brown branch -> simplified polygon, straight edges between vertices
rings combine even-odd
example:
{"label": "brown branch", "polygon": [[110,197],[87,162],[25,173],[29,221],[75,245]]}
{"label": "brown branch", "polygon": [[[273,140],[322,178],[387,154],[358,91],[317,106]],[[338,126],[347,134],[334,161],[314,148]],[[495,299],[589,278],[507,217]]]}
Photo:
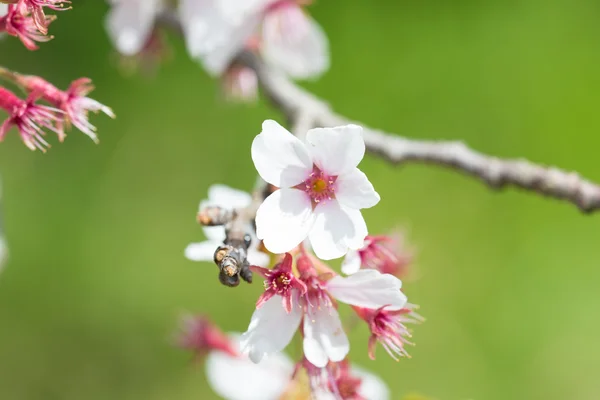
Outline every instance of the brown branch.
{"label": "brown branch", "polygon": [[539,165],[523,159],[503,159],[478,152],[458,141],[415,140],[373,129],[335,113],[328,104],[297,85],[280,73],[267,65],[256,55],[250,52],[243,52],[236,61],[251,68],[257,73],[261,89],[275,107],[281,110],[295,126],[306,128],[343,125],[353,123],[363,126],[364,130],[363,136],[368,151],[394,164],[402,164],[412,162],[431,164],[451,168],[478,179],[494,189],[513,186],[546,196],[571,202],[584,212],[594,212],[600,209],[600,186],[583,178],[575,172],[569,172],[558,168]]}
{"label": "brown branch", "polygon": [[[394,164],[417,163],[425,163],[450,168],[471,176],[496,189],[512,186],[553,198],[567,201],[577,206],[581,211],[591,213],[600,209],[600,185],[583,178],[575,172],[569,172],[558,168],[539,165],[524,159],[503,159],[478,152],[459,141],[442,141],[410,139],[371,128],[335,113],[327,103],[294,83],[281,73],[265,64],[260,57],[250,51],[243,51],[235,61],[252,69],[256,72],[263,93],[268,97],[272,104],[286,116],[294,134],[301,136],[310,128],[336,126],[354,123],[364,128],[363,136],[368,151]],[[175,14],[166,12],[158,21],[164,25],[179,31],[180,25]]]}

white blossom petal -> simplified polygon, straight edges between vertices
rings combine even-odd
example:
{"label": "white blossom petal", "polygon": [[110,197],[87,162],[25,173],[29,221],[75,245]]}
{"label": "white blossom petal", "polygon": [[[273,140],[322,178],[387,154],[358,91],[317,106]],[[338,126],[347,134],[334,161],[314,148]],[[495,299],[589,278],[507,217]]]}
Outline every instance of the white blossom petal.
{"label": "white blossom petal", "polygon": [[246,353],[253,362],[258,363],[263,359],[265,355],[282,351],[290,342],[299,326],[303,313],[301,308],[297,306],[292,308],[291,312],[288,314],[282,304],[282,299],[278,296],[274,296],[253,313],[248,329],[241,337],[241,342],[242,351]]}
{"label": "white blossom petal", "polygon": [[356,168],[351,171],[338,176],[336,183],[336,188],[335,192],[336,198],[340,203],[348,207],[356,209],[369,208],[374,206],[380,201],[380,197],[365,174],[357,168]]}
{"label": "white blossom petal", "polygon": [[296,189],[281,189],[276,191],[266,198],[257,211],[256,218],[257,237],[263,240],[265,247],[273,253],[278,254],[284,253],[291,250],[302,242],[307,236],[311,228],[314,219],[310,200],[304,192]]}
{"label": "white blossom petal", "polygon": [[364,240],[368,233],[365,221],[359,210],[352,209],[342,206],[336,201],[329,201],[318,205],[315,209],[315,217],[314,224],[309,233],[309,238],[315,254],[322,260],[328,260],[338,258],[344,256],[350,249],[354,250],[359,249],[363,246]]}
{"label": "white blossom petal", "polygon": [[8,12],[8,5],[6,4],[0,3],[0,16],[3,16],[7,14]]}
{"label": "white blossom petal", "polygon": [[269,265],[270,261],[270,256],[265,253],[255,249],[251,248],[248,251],[248,257],[247,255],[248,262],[252,265],[263,267],[267,267]]}
{"label": "white blossom petal", "polygon": [[221,243],[225,240],[226,236],[226,232],[224,227],[222,226],[212,226],[214,227],[207,226],[203,226],[202,229],[204,234],[208,240],[217,242]]}
{"label": "white blossom petal", "polygon": [[217,76],[223,74],[234,58],[244,47],[247,41],[256,30],[260,22],[261,17],[258,13],[241,17],[236,22],[224,15],[219,0],[181,0],[178,10],[184,33],[187,50],[191,57],[199,59],[210,74]]}
{"label": "white blossom petal", "polygon": [[230,209],[237,209],[244,208],[251,204],[252,198],[250,194],[244,191],[238,190],[222,184],[214,184],[209,187],[208,192],[208,202],[212,205],[216,205],[223,208]]}
{"label": "white blossom petal", "polygon": [[226,400],[277,400],[283,394],[290,382],[294,367],[290,359],[282,353],[274,353],[259,364],[252,363],[247,357],[235,357],[223,352],[213,351],[208,354],[206,361],[206,370],[207,380],[213,391]]}
{"label": "white blossom petal", "polygon": [[348,304],[364,308],[377,309],[384,306],[389,310],[397,310],[401,309],[406,305],[407,299],[405,295],[401,291],[402,282],[397,278],[389,274],[381,274],[379,271],[371,269],[363,269],[348,277],[337,276],[326,282],[326,287],[330,294],[338,300]]}
{"label": "white blossom petal", "polygon": [[351,171],[358,165],[364,156],[365,150],[365,144],[362,135],[362,127],[355,125],[347,125],[333,128],[318,128],[309,130],[306,136],[308,147],[314,163],[323,171],[330,175],[338,176]]}
{"label": "white blossom petal", "polygon": [[361,397],[371,400],[390,400],[390,391],[388,387],[382,379],[375,375],[355,365],[351,365],[351,374],[361,379],[361,383],[358,392]]}
{"label": "white blossom petal", "polygon": [[359,271],[361,267],[362,262],[359,251],[355,250],[349,250],[344,259],[342,263],[341,269],[344,274],[349,275],[353,274]]}
{"label": "white blossom petal", "polygon": [[338,362],[343,360],[349,352],[350,347],[349,342],[336,309],[332,307],[319,307],[311,310],[304,320],[303,330],[304,336],[303,344],[304,354],[308,361],[317,367],[323,368],[327,365],[328,361]]}
{"label": "white blossom petal", "polygon": [[306,180],[312,171],[312,162],[305,144],[276,122],[272,120],[265,120],[262,126],[262,132],[254,139],[251,150],[253,162],[259,174],[264,180],[273,185],[281,188],[294,186]]}
{"label": "white blossom petal", "polygon": [[192,261],[214,261],[214,254],[217,248],[222,242],[216,241],[209,241],[211,240],[197,243],[192,243],[186,247],[185,252],[185,257]]}
{"label": "white blossom petal", "polygon": [[118,1],[114,1],[106,20],[106,28],[110,37],[118,51],[125,55],[134,55],[141,51],[144,46],[147,42],[152,32],[156,16],[161,12],[163,7],[162,0],[122,0]]}
{"label": "white blossom petal", "polygon": [[0,237],[0,271],[2,271],[8,258],[8,247],[7,247],[5,239],[1,236]]}
{"label": "white blossom petal", "polygon": [[299,5],[289,5],[267,13],[263,23],[261,52],[267,62],[279,69],[287,75],[293,78],[299,79],[316,78],[328,70],[330,66],[329,47],[328,39],[320,26],[311,18],[307,15]]}
{"label": "white blossom petal", "polygon": [[270,5],[280,0],[242,0],[244,1],[236,0],[219,0],[218,2],[219,8],[223,16],[233,23],[239,23],[250,16],[260,13]]}

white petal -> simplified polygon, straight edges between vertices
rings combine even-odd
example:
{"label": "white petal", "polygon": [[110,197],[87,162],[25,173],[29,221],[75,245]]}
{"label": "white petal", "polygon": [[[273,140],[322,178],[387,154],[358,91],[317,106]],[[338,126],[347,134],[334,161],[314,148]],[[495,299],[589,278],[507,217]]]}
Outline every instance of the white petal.
{"label": "white petal", "polygon": [[8,258],[8,248],[6,244],[6,242],[4,238],[0,236],[0,272],[3,269],[6,262]]}
{"label": "white petal", "polygon": [[218,4],[221,12],[226,18],[234,23],[238,23],[249,16],[260,12],[270,5],[278,1],[279,0],[242,0],[244,1],[236,0],[218,0]]}
{"label": "white petal", "polygon": [[361,248],[368,233],[365,222],[359,210],[352,209],[342,206],[336,201],[329,201],[316,207],[314,224],[309,233],[309,238],[315,254],[322,260],[328,260],[341,257],[347,253],[349,249],[357,250]]}
{"label": "white petal", "polygon": [[249,263],[252,265],[263,267],[267,267],[269,265],[270,259],[269,255],[265,253],[251,248],[248,252],[248,256],[247,258]]}
{"label": "white petal", "polygon": [[294,367],[291,361],[284,354],[274,353],[259,364],[255,364],[245,357],[235,357],[222,352],[212,351],[206,358],[206,370],[207,380],[213,391],[226,400],[278,400],[289,384]]}
{"label": "white petal", "polygon": [[342,263],[341,269],[344,274],[349,275],[353,274],[359,271],[362,263],[361,257],[359,252],[355,250],[349,250],[344,259]]}
{"label": "white petal", "polygon": [[307,134],[306,139],[309,145],[309,151],[312,156],[313,162],[322,170],[328,174],[337,176],[352,171],[360,162],[364,156],[365,150],[365,144],[362,135],[362,127],[355,125],[348,125],[332,128],[318,128],[309,130]]}
{"label": "white petal", "polygon": [[380,201],[380,197],[365,174],[357,168],[356,168],[349,172],[337,177],[335,195],[337,200],[342,204],[348,207],[356,209],[369,208],[374,206]]}
{"label": "white petal", "polygon": [[382,274],[378,271],[370,269],[363,269],[348,277],[335,276],[325,284],[330,294],[338,300],[348,304],[365,308],[376,309],[385,306],[389,310],[397,310],[401,309],[406,305],[407,299],[405,295],[400,291],[402,284],[398,278],[389,274]]}
{"label": "white petal", "polygon": [[219,242],[223,242],[225,240],[226,236],[225,228],[222,226],[207,227],[203,226],[202,228],[204,234],[208,240]]}
{"label": "white petal", "polygon": [[132,0],[128,1],[121,1],[113,5],[107,16],[106,23],[106,28],[110,37],[118,51],[125,55],[133,55],[141,51],[148,40],[154,26],[154,22],[157,15],[162,9],[162,2],[159,0]]}
{"label": "white petal", "polygon": [[0,3],[0,16],[3,16],[7,14],[8,12],[8,5],[6,4]]}
{"label": "white petal", "polygon": [[330,68],[329,44],[326,36],[321,27],[303,11],[300,6],[294,5],[280,8],[267,14],[264,19],[262,33],[262,44],[261,51],[266,61],[279,69],[287,75],[293,78],[299,79],[316,78]]}
{"label": "white petal", "polygon": [[361,379],[361,384],[358,390],[360,396],[366,399],[373,400],[390,400],[390,393],[389,389],[383,380],[377,376],[355,365],[352,365],[351,370],[351,374]]}
{"label": "white petal", "polygon": [[262,126],[262,132],[253,140],[251,152],[254,164],[258,172],[263,179],[274,186],[281,187],[292,187],[304,181],[309,176],[312,171],[312,163],[305,144],[276,122],[272,120],[265,120]]}
{"label": "white petal", "polygon": [[314,365],[321,368],[325,367],[329,361],[338,362],[343,360],[349,352],[350,345],[347,337],[336,309],[332,307],[313,308],[310,312],[304,319],[303,331],[304,333],[303,348],[305,357]]}
{"label": "white petal", "polygon": [[214,184],[209,187],[208,192],[208,200],[210,204],[219,206],[220,207],[228,209],[238,209],[247,207],[251,203],[252,199],[251,195],[249,193],[221,184]]}
{"label": "white petal", "polygon": [[287,313],[282,304],[282,299],[278,296],[274,296],[253,313],[248,329],[242,336],[240,341],[243,352],[247,353],[251,360],[256,363],[261,361],[265,355],[282,351],[290,342],[299,326],[302,315],[302,310],[299,306],[293,307],[290,313]]}
{"label": "white petal", "polygon": [[221,75],[227,68],[255,31],[260,22],[260,14],[245,14],[236,21],[233,21],[224,14],[219,3],[222,0],[181,0],[178,11],[183,27],[187,50],[191,57],[199,59],[210,74],[217,76]]}
{"label": "white petal", "polygon": [[198,243],[192,243],[186,247],[185,251],[185,255],[189,260],[194,261],[214,261],[214,254],[217,248],[222,242],[216,241],[205,241]]}
{"label": "white petal", "polygon": [[273,253],[280,254],[291,250],[302,242],[307,236],[313,223],[313,214],[310,200],[304,192],[296,189],[281,189],[276,191],[266,198],[259,208],[256,215],[256,225],[258,238],[263,240],[265,247]]}

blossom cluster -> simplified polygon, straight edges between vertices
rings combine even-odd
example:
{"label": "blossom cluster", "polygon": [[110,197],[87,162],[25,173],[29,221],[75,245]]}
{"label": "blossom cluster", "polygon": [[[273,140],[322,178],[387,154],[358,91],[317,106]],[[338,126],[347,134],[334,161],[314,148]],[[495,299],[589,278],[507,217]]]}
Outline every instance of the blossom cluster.
{"label": "blossom cluster", "polygon": [[69,9],[70,0],[3,0],[0,4],[0,33],[4,33],[19,38],[25,47],[30,50],[38,50],[37,42],[45,42],[50,40],[54,37],[48,35],[48,30],[50,23],[56,19],[56,15],[46,15],[45,9],[49,9],[55,11],[60,11]]}
{"label": "blossom cluster", "polygon": [[[214,356],[212,363],[256,363],[262,365],[281,358],[282,352],[297,335],[302,344],[302,356],[288,382],[301,368],[307,377],[308,386],[314,398],[354,399],[369,398],[357,395],[358,382],[351,394],[342,394],[354,382],[349,365],[350,343],[338,310],[340,303],[345,303],[359,320],[363,320],[370,333],[367,352],[373,360],[378,342],[396,360],[406,356],[411,334],[406,325],[424,320],[414,310],[418,307],[408,302],[399,277],[404,275],[411,256],[399,252],[391,246],[397,242],[391,235],[370,236],[361,209],[374,207],[381,199],[367,176],[357,168],[366,151],[361,127],[354,125],[309,130],[303,142],[273,120],[263,122],[262,132],[253,140],[251,152],[253,162],[261,178],[268,184],[264,199],[256,208],[249,194],[221,185],[214,185],[209,190],[209,199],[200,203],[199,221],[207,226],[203,227],[209,241],[188,245],[185,256],[196,261],[215,260],[219,266],[220,244],[229,242],[239,224],[228,223],[228,219],[237,221],[250,210],[255,210],[255,224],[245,223],[243,231],[252,238],[245,246],[251,271],[264,278],[264,290],[259,296],[247,330],[239,336],[240,360],[234,361],[224,356]],[[338,274],[326,261],[342,257],[342,274]],[[325,392],[331,397],[318,397]]]}
{"label": "blossom cluster", "polygon": [[320,27],[305,11],[306,0],[180,0],[176,8],[168,0],[110,0],[111,8],[106,20],[107,32],[117,50],[123,55],[129,57],[136,56],[145,59],[161,59],[155,55],[162,53],[159,29],[162,22],[176,17],[180,24],[188,54],[203,65],[209,74],[222,77],[226,95],[236,100],[253,100],[257,95],[257,78],[254,71],[235,62],[237,56],[243,51],[255,52],[276,69],[295,79],[317,78],[329,68],[329,46],[326,36]]}
{"label": "blossom cluster", "polygon": [[[98,142],[95,126],[88,121],[88,112],[102,112],[114,119],[114,114],[110,108],[86,96],[94,89],[90,79],[82,78],[73,81],[67,90],[61,90],[42,78],[36,76],[22,75],[0,67],[0,77],[11,82],[28,93],[28,97],[24,100],[7,88],[0,86],[0,108],[9,115],[0,126],[0,142],[4,139],[10,128],[16,127],[24,144],[32,150],[38,149],[43,151],[50,146],[44,137],[47,131],[54,132],[62,142],[66,136],[66,132],[72,125],[91,138],[94,142]],[[45,102],[49,105],[40,104],[40,100]]]}

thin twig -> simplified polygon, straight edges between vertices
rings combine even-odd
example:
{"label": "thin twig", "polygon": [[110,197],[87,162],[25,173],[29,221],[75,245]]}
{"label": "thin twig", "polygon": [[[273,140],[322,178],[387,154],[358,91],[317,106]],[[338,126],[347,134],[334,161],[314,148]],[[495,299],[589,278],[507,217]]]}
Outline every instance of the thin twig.
{"label": "thin twig", "polygon": [[[575,172],[569,172],[558,168],[539,165],[524,159],[503,159],[478,152],[459,141],[416,140],[370,128],[360,123],[335,113],[326,102],[297,85],[280,72],[269,66],[257,55],[249,51],[243,51],[234,61],[253,69],[257,75],[262,91],[269,99],[273,105],[285,115],[294,133],[298,135],[313,127],[322,127],[343,125],[351,123],[361,125],[364,129],[363,137],[368,151],[394,164],[425,163],[453,169],[475,178],[495,189],[511,186],[538,193],[545,196],[566,201],[576,205],[581,211],[591,213],[600,209],[600,185],[585,179]],[[175,14],[167,12],[160,17],[159,23],[181,32],[180,24]]]}
{"label": "thin twig", "polygon": [[[297,85],[283,75],[263,62],[255,53],[243,52],[236,61],[256,71],[262,91],[276,108],[280,109],[293,124],[305,128],[335,126],[352,123],[360,125],[364,128],[363,136],[368,151],[394,164],[424,163],[451,168],[476,178],[495,189],[513,186],[549,197],[565,200],[577,206],[581,211],[591,213],[600,209],[600,186],[583,178],[578,174],[553,167],[548,167],[536,164],[524,159],[503,159],[478,152],[459,141],[439,141],[410,139],[371,128],[335,113],[327,103]],[[307,122],[307,116],[313,120]]]}

